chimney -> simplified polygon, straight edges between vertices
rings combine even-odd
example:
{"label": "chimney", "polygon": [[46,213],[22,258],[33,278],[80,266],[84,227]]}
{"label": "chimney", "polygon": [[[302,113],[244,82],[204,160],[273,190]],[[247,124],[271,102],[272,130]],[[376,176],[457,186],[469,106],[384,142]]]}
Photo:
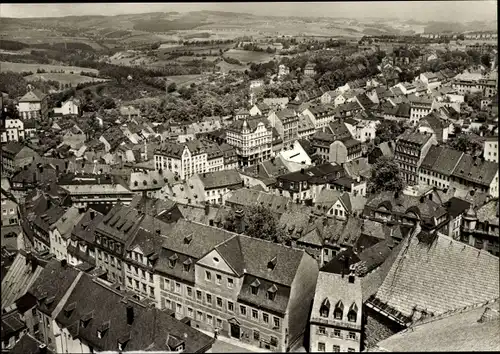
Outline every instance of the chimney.
{"label": "chimney", "polygon": [[90,214],[90,218],[92,221],[95,217],[95,211],[91,211]]}
{"label": "chimney", "polygon": [[69,162],[67,161],[65,161],[65,171],[67,171],[69,166]]}
{"label": "chimney", "polygon": [[134,310],[132,306],[130,305],[129,304],[126,308],[127,319],[127,323],[128,325],[132,325],[134,320]]}
{"label": "chimney", "polygon": [[304,174],[304,168],[301,168],[301,174]]}
{"label": "chimney", "polygon": [[66,259],[62,259],[61,262],[60,261],[62,267],[65,268],[67,265],[67,260]]}
{"label": "chimney", "polygon": [[156,233],[158,236],[161,235],[161,230],[160,229],[156,229]]}
{"label": "chimney", "polygon": [[206,203],[205,206],[205,215],[207,216],[209,213],[210,208],[208,203]]}

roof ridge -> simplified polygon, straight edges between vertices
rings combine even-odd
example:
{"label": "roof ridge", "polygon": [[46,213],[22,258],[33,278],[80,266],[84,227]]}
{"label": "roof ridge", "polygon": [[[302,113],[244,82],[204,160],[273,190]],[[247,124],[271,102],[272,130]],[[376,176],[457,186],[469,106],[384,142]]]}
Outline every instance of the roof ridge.
{"label": "roof ridge", "polygon": [[494,259],[498,260],[498,257],[492,254],[487,251],[482,249],[478,249],[475,247],[470,245],[454,239],[451,237],[444,234],[440,232],[436,232],[438,236],[446,239],[452,241],[450,244],[452,243],[465,246],[463,248],[464,251],[467,248],[474,250],[478,252],[478,256],[480,255],[487,256]]}
{"label": "roof ridge", "polygon": [[495,302],[498,302],[500,298],[496,298],[485,301],[449,310],[441,314],[420,320],[416,322],[411,326],[407,329],[401,332],[403,333],[409,331],[407,330],[412,330],[412,327],[430,323],[439,320],[450,317],[456,314],[461,314],[469,312],[481,307],[484,307]]}

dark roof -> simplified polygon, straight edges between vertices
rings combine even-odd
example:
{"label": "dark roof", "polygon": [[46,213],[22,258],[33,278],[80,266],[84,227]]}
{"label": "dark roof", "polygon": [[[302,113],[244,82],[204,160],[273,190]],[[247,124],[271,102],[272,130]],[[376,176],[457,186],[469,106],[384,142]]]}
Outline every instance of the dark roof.
{"label": "dark roof", "polygon": [[[55,354],[54,352],[46,347],[45,344],[32,337],[28,332],[27,334],[23,335],[20,339],[9,352],[13,354],[28,354],[26,353],[35,354],[43,354],[41,353],[50,354]],[[44,345],[45,347],[43,350],[39,346]]]}
{"label": "dark roof", "polygon": [[16,155],[25,147],[25,145],[16,141],[11,141],[2,146],[2,150],[15,156]]}
{"label": "dark roof", "polygon": [[128,206],[126,206],[121,203],[117,203],[104,217],[97,227],[96,231],[106,234],[122,242],[126,242],[135,232],[140,222],[142,222],[143,217],[139,211]]}
{"label": "dark roof", "polygon": [[420,145],[424,145],[431,137],[431,135],[429,134],[424,134],[417,132],[406,131],[397,138],[398,142],[400,140],[418,144]]}
{"label": "dark roof", "polygon": [[94,244],[95,238],[95,231],[98,225],[105,216],[99,212],[89,208],[86,212],[81,220],[76,224],[71,233],[72,237],[77,239],[85,241],[90,244]]}
{"label": "dark roof", "polygon": [[479,158],[475,158],[468,154],[463,154],[458,164],[452,174],[455,177],[459,177],[464,179],[467,181],[473,182],[481,185],[489,187],[498,171],[498,164],[490,161],[486,161]]}
{"label": "dark roof", "polygon": [[431,146],[423,161],[422,160],[421,168],[428,169],[447,176],[451,175],[460,160],[463,153],[459,151],[451,149],[447,147],[443,146]]}
{"label": "dark roof", "polygon": [[310,181],[311,183],[315,182],[319,179],[327,177],[337,177],[337,175],[345,169],[339,165],[334,165],[330,163],[326,163],[321,165],[316,166],[306,169],[286,174],[278,177],[278,179],[281,179],[289,181]]}
{"label": "dark roof", "polygon": [[44,269],[29,289],[28,292],[36,298],[39,302],[38,310],[50,316],[62,298],[78,276],[78,271],[69,265],[64,266],[58,261],[54,260],[46,265]]}
{"label": "dark roof", "polygon": [[[80,338],[100,351],[117,351],[119,341],[126,340],[123,346],[125,351],[136,351],[140,350],[155,351],[172,351],[184,342],[186,352],[191,353],[208,350],[213,342],[212,338],[185,324],[174,318],[169,312],[141,304],[132,300],[124,301],[125,296],[109,288],[93,279],[87,274],[83,274],[56,319],[63,328],[67,328],[73,337]],[[127,313],[129,307],[133,312],[133,322],[129,325]],[[88,319],[87,325],[81,325],[80,320]],[[98,330],[102,331],[101,338],[98,338]]]}
{"label": "dark roof", "polygon": [[446,207],[450,216],[454,218],[461,214],[465,213],[469,208],[471,205],[470,203],[462,199],[454,197],[453,197],[448,201],[445,203]]}
{"label": "dark roof", "polygon": [[239,174],[234,168],[230,170],[226,170],[211,172],[200,174],[198,176],[203,184],[205,190],[208,190],[216,188],[221,188],[230,186],[241,185],[242,180]]}

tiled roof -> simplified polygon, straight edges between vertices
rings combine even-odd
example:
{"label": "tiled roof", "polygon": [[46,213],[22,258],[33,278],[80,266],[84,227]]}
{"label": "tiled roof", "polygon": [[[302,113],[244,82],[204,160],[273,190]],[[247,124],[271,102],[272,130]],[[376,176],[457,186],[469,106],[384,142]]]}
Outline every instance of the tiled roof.
{"label": "tiled roof", "polygon": [[46,347],[42,350],[39,346],[45,343],[43,343],[33,337],[30,333],[26,333],[26,334],[22,336],[19,340],[9,352],[13,354],[24,354],[28,353],[35,354],[43,354],[41,353],[50,354],[54,354],[54,352]]}
{"label": "tiled roof", "polygon": [[499,265],[498,258],[490,254],[438,233],[431,243],[419,240],[421,232],[417,235],[410,237],[404,244],[396,260],[375,297],[379,301],[394,309],[403,315],[411,318],[415,308],[437,316],[447,311],[498,298],[499,294]]}
{"label": "tiled roof", "polygon": [[28,92],[23,96],[19,99],[19,102],[39,102],[43,100],[46,96],[45,94],[40,91],[36,89],[33,90]]}
{"label": "tiled roof", "polygon": [[51,227],[52,228],[57,229],[62,237],[66,239],[70,237],[71,232],[76,224],[83,218],[84,214],[80,212],[78,208],[74,207],[70,207]]}
{"label": "tiled roof", "polygon": [[137,227],[142,220],[141,213],[135,209],[131,208],[130,206],[126,206],[121,203],[116,203],[113,207],[104,217],[95,230],[111,236],[123,242],[126,242],[133,235],[137,228]]}
{"label": "tiled roof", "polygon": [[59,262],[54,260],[46,265],[44,269],[29,289],[28,292],[41,302],[38,307],[40,311],[50,316],[52,312],[57,306],[64,295],[78,276],[78,271],[69,265],[64,266]]}
{"label": "tiled roof", "polygon": [[57,222],[63,215],[65,211],[62,207],[55,205],[50,208],[40,215],[37,215],[33,223],[38,227],[43,230],[48,234],[49,232],[50,226]]}
{"label": "tiled roof", "polygon": [[471,155],[467,154],[463,154],[459,162],[453,172],[451,176],[463,178],[467,181],[473,182],[481,185],[489,187],[498,172],[498,164],[490,161],[486,161],[479,158],[475,158]]}
{"label": "tiled roof", "polygon": [[226,170],[211,172],[200,174],[198,176],[203,184],[205,190],[208,190],[216,188],[221,188],[231,186],[240,185],[242,184],[242,180],[239,174],[234,168],[230,170]]}
{"label": "tiled roof", "polygon": [[2,280],[1,299],[2,297],[2,310],[14,303],[18,299],[25,294],[31,285],[37,278],[43,269],[44,263],[39,261],[33,256],[28,257],[23,251],[17,254],[15,259],[6,275]]}
{"label": "tiled roof", "polygon": [[415,143],[420,145],[424,145],[431,137],[431,135],[429,134],[423,134],[418,132],[406,131],[397,138],[398,142],[400,140]]}
{"label": "tiled roof", "polygon": [[463,154],[462,152],[455,150],[449,148],[444,146],[431,146],[423,161],[422,160],[421,168],[423,168],[431,170],[446,176],[450,176],[453,172]]}
{"label": "tiled roof", "polygon": [[261,205],[272,210],[273,212],[283,213],[292,202],[291,199],[286,197],[244,188],[240,188],[242,189],[235,190],[232,194],[225,202],[229,205],[233,204],[236,205],[246,206],[248,207]]}
{"label": "tiled roof", "polygon": [[489,224],[498,226],[499,224],[499,206],[498,199],[494,200],[492,200],[487,203],[481,207],[476,211],[476,214],[478,221],[482,222],[486,222],[486,220]]}
{"label": "tiled roof", "polygon": [[89,208],[82,217],[79,222],[75,224],[73,229],[71,233],[72,237],[81,240],[85,241],[90,244],[94,244],[95,238],[95,231],[97,227],[104,217],[104,215],[90,208]]}
{"label": "tiled roof", "polygon": [[[84,273],[71,293],[56,320],[62,327],[67,328],[73,337],[80,338],[100,351],[116,351],[118,347],[118,342],[125,339],[123,346],[125,351],[172,351],[175,347],[184,342],[186,352],[195,352],[208,350],[213,342],[212,338],[183,323],[171,316],[169,312],[156,309],[130,300],[124,301],[125,296],[93,279]],[[127,308],[131,308],[133,312],[133,322],[128,324]],[[88,324],[84,327],[79,322],[84,318],[88,318]],[[98,330],[102,331],[101,339],[98,336]],[[88,296],[90,292],[93,296]]]}
{"label": "tiled roof", "polygon": [[[387,352],[419,352],[434,351],[443,352],[466,351],[472,352],[479,351],[500,351],[500,338],[498,334],[500,331],[500,321],[498,321],[498,314],[499,308],[498,299],[494,302],[487,303],[481,306],[470,306],[416,324],[407,329],[392,336],[378,343],[376,350]],[[484,315],[489,313],[493,314],[490,319],[483,321]]]}

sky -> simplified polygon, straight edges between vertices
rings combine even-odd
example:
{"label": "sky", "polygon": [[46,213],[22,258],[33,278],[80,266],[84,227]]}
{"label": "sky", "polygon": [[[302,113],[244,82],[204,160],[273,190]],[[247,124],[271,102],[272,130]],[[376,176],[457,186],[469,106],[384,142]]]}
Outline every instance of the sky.
{"label": "sky", "polygon": [[406,20],[460,22],[479,20],[497,20],[497,0],[478,0],[474,1],[416,1],[326,2],[254,2],[166,3],[69,3],[59,4],[55,3],[33,4],[0,4],[0,17],[50,17],[92,15],[110,15],[176,11],[183,12],[202,10],[242,12],[258,15],[268,15],[326,17],[343,17],[359,19],[374,17],[396,18]]}

